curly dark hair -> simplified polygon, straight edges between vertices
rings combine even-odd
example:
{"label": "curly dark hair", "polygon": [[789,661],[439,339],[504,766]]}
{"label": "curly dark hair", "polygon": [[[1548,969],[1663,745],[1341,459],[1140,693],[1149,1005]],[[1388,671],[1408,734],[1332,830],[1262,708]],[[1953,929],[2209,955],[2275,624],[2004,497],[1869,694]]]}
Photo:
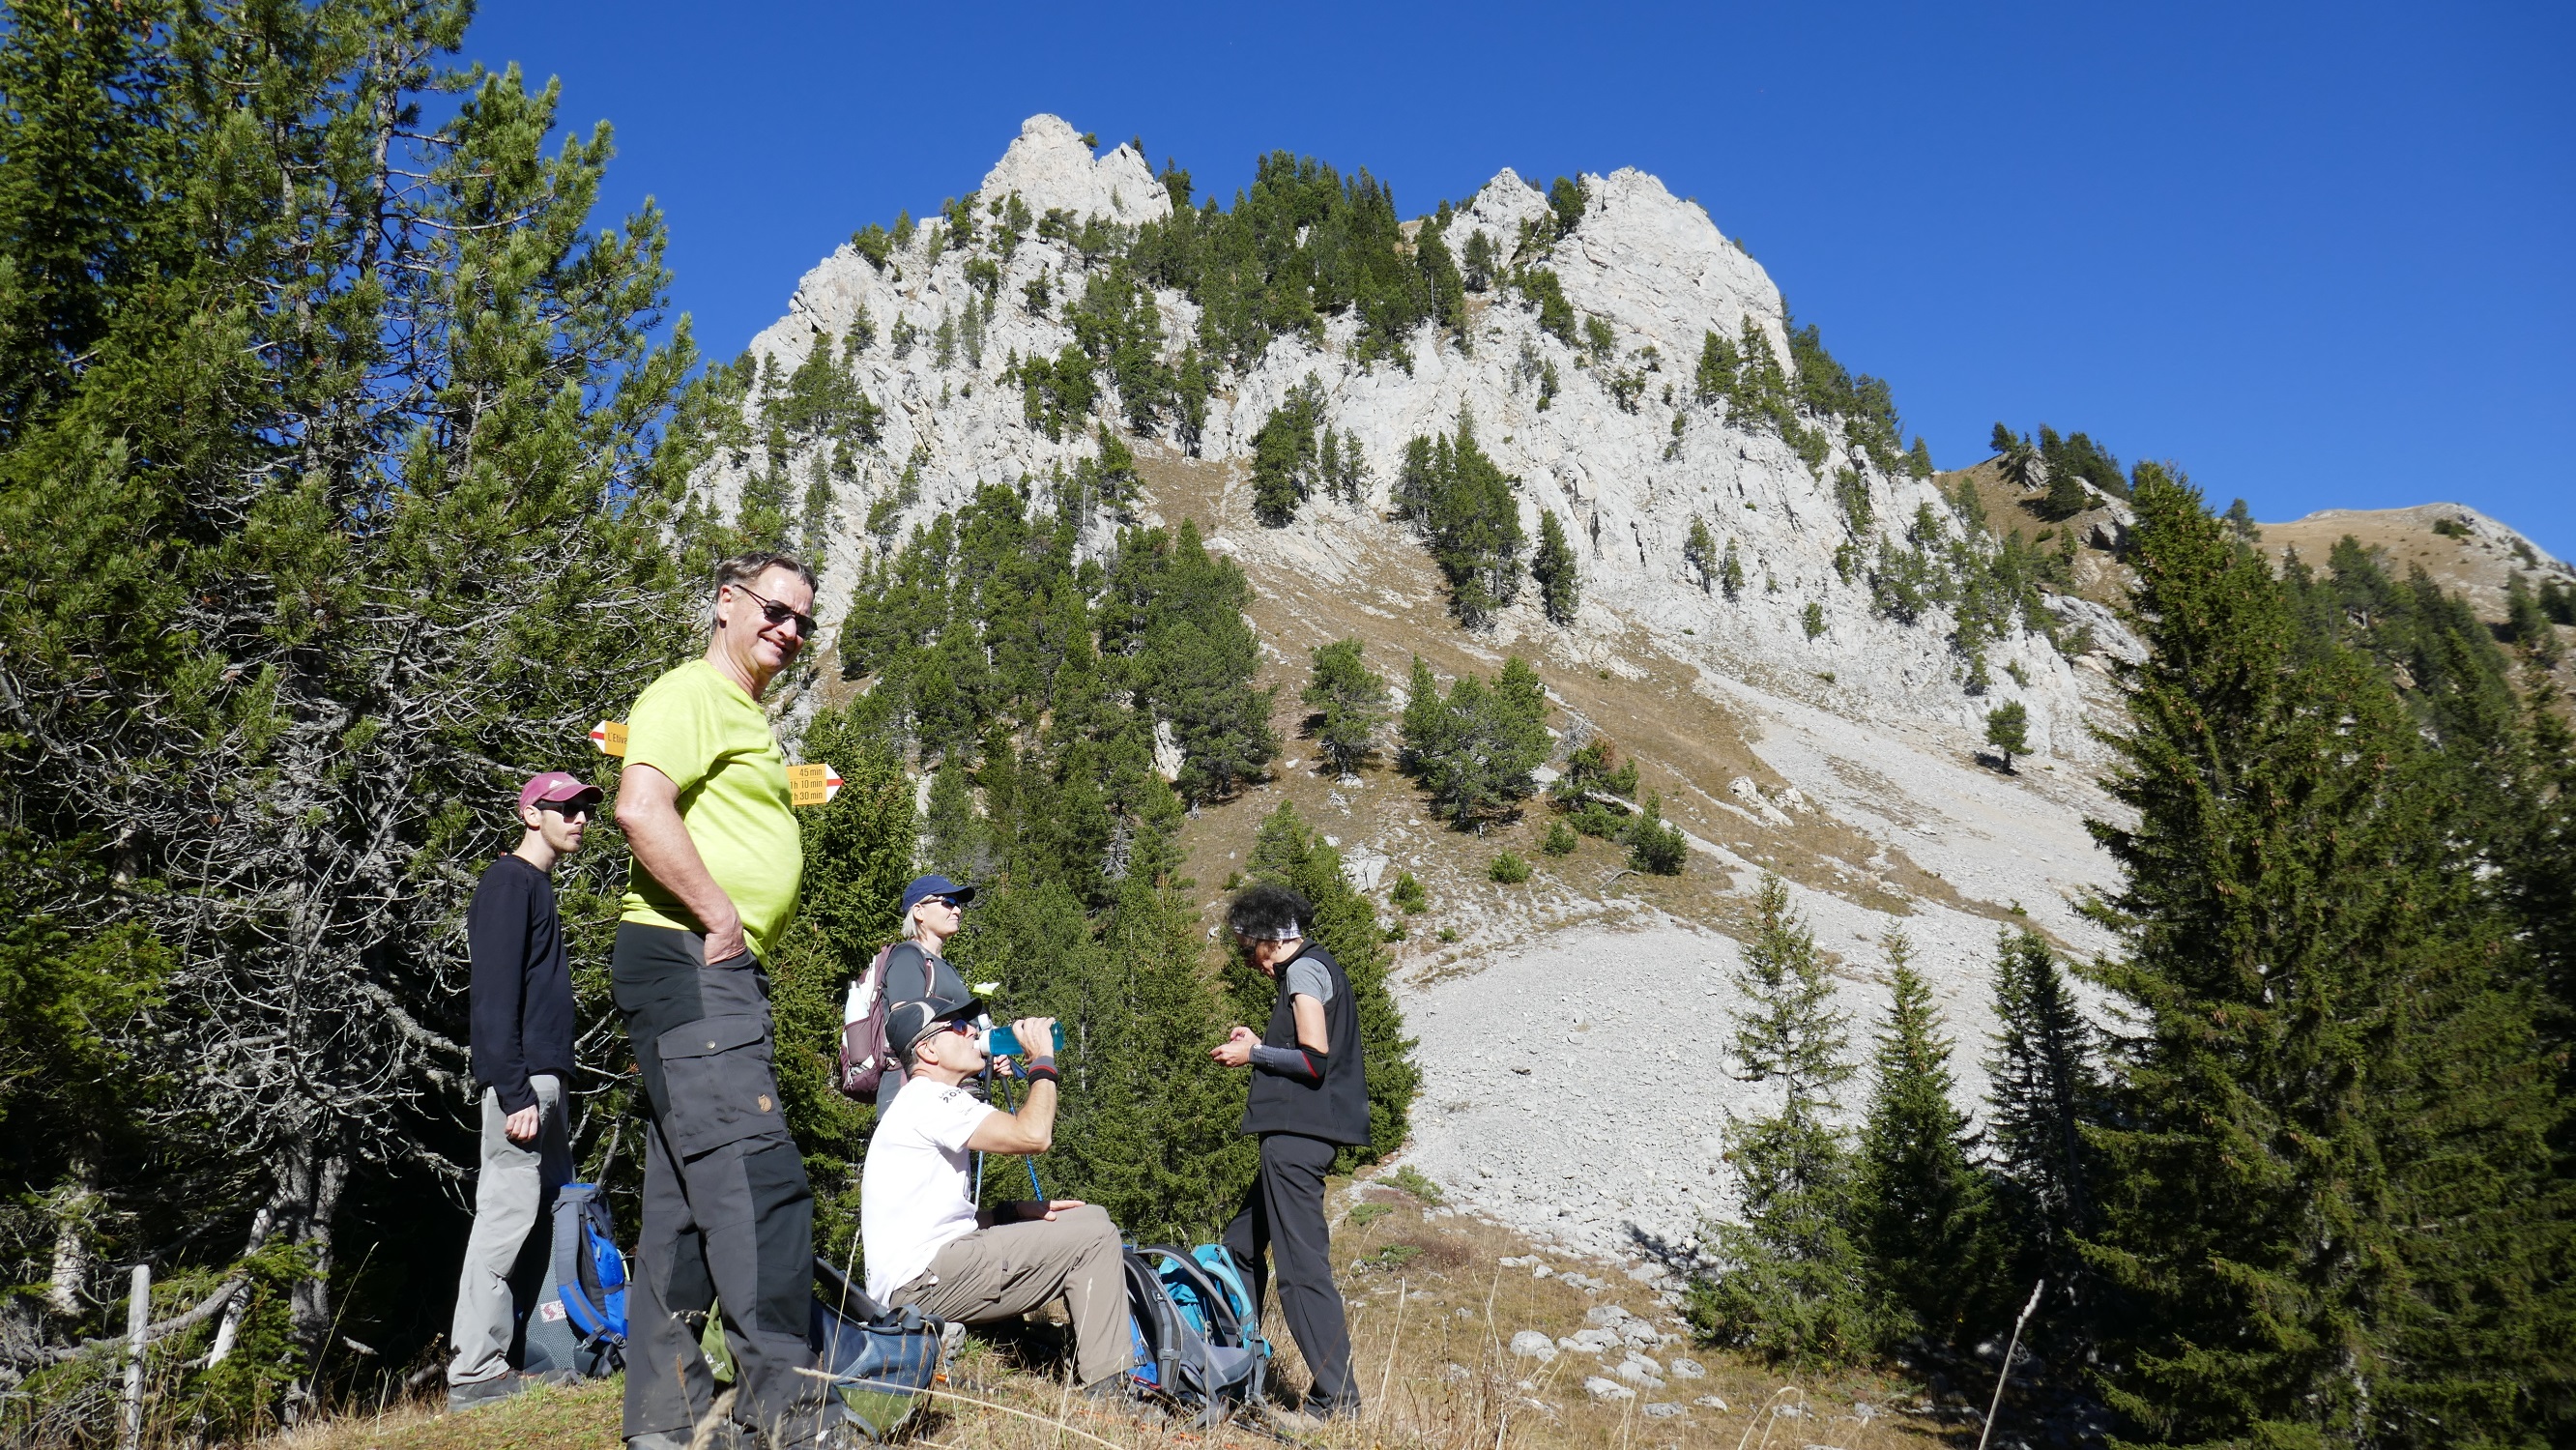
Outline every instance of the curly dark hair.
{"label": "curly dark hair", "polygon": [[1250,886],[1234,897],[1227,910],[1227,927],[1238,936],[1254,940],[1304,938],[1312,915],[1312,906],[1302,894],[1285,886],[1264,883]]}

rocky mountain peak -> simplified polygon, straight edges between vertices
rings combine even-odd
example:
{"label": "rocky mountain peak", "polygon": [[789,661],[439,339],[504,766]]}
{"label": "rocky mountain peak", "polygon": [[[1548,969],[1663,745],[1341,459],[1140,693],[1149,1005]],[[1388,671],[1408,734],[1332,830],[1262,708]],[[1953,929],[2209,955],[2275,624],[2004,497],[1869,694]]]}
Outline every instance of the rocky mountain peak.
{"label": "rocky mountain peak", "polygon": [[1036,215],[1059,209],[1078,221],[1098,214],[1126,226],[1163,218],[1171,213],[1170,198],[1143,156],[1129,143],[1097,156],[1068,122],[1050,113],[1029,117],[1005,153],[984,177],[978,192],[988,198],[1018,193]]}

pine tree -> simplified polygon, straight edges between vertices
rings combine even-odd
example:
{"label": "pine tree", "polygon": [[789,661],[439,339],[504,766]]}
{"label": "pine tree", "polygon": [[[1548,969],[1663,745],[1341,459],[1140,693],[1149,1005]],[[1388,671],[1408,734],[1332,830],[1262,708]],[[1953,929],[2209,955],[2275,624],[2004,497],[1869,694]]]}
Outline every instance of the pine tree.
{"label": "pine tree", "polygon": [[833,1089],[831,1053],[837,1043],[847,984],[864,970],[876,949],[903,934],[896,908],[902,887],[914,873],[915,827],[913,786],[881,734],[843,710],[824,710],[809,724],[798,753],[833,765],[845,782],[828,805],[800,811],[806,860],[798,917],[776,961],[768,964],[782,1110],[805,1158],[816,1193],[816,1247],[848,1244],[857,1232],[857,1176],[874,1112]]}
{"label": "pine tree", "polygon": [[[1090,1112],[1089,1132],[1066,1132],[1061,1140],[1069,1156],[1048,1192],[1102,1203],[1124,1230],[1143,1241],[1188,1243],[1205,1240],[1229,1218],[1253,1171],[1253,1140],[1238,1135],[1244,1084],[1208,1058],[1207,1045],[1222,1039],[1225,1025],[1203,971],[1204,933],[1178,881],[1167,873],[1129,872],[1089,962],[1084,1071],[1076,1085]],[[1004,1197],[1023,1196],[1015,1185]]]}
{"label": "pine tree", "polygon": [[2521,573],[2515,572],[2508,577],[2506,632],[2509,638],[2543,664],[2554,667],[2561,652],[2555,626]]}
{"label": "pine tree", "polygon": [[1628,849],[1628,863],[1632,869],[1658,875],[1680,875],[1687,868],[1688,840],[1679,827],[1667,824],[1662,819],[1662,804],[1659,794],[1648,798],[1625,832]]}
{"label": "pine tree", "polygon": [[1259,659],[1259,644],[1243,616],[1252,595],[1239,564],[1204,551],[1194,521],[1184,519],[1175,535],[1160,529],[1124,531],[1108,572],[1099,625],[1101,651],[1115,679],[1134,693],[1139,709],[1170,723],[1183,752],[1182,774],[1175,786],[1187,800],[1227,798],[1237,792],[1279,752],[1267,722],[1273,692],[1250,687]]}
{"label": "pine tree", "polygon": [[1731,400],[1735,397],[1741,360],[1735,345],[1711,329],[1705,333],[1702,351],[1695,371],[1694,388],[1696,400],[1703,404],[1715,404]]}
{"label": "pine tree", "polygon": [[1599,792],[1625,801],[1634,799],[1638,789],[1638,775],[1635,760],[1621,760],[1614,742],[1606,735],[1596,734],[1568,754],[1567,766],[1551,790],[1557,802],[1570,808],[1580,806]]}
{"label": "pine tree", "polygon": [[1412,438],[1393,492],[1398,514],[1416,525],[1450,586],[1452,613],[1471,628],[1481,627],[1517,597],[1522,567],[1519,556],[1525,541],[1513,492],[1519,480],[1502,472],[1475,442],[1473,415],[1462,408],[1456,435]]}
{"label": "pine tree", "polygon": [[1570,626],[1574,621],[1580,598],[1580,580],[1577,559],[1554,512],[1542,509],[1540,540],[1532,559],[1531,572],[1539,586],[1542,610],[1550,621],[1560,626]]}
{"label": "pine tree", "polygon": [[2039,1335],[2080,1334],[2090,1305],[2078,1243],[2093,1227],[2092,1188],[2098,1164],[2080,1129],[2101,1116],[2103,1101],[2095,1032],[2080,1010],[2046,940],[2030,929],[2006,929],[1999,936],[1994,978],[1994,1010],[1998,1028],[1986,1061],[1989,1164],[1994,1175],[2010,1285],[2046,1279],[2054,1312],[2039,1321]]}
{"label": "pine tree", "polygon": [[1735,1169],[1741,1221],[1711,1221],[1703,1229],[1716,1269],[1692,1283],[1687,1303],[1693,1323],[1710,1341],[1747,1350],[1775,1363],[1814,1368],[1851,1363],[1880,1342],[1882,1320],[1852,1228],[1857,1208],[1854,1165],[1847,1135],[1833,1123],[1837,1092],[1855,1073],[1847,1058],[1847,1015],[1833,1006],[1833,986],[1810,930],[1791,912],[1783,883],[1766,874],[1757,899],[1760,927],[1733,979],[1742,1000],[1734,1012],[1733,1071],[1745,1081],[1778,1084],[1780,1108],[1768,1116],[1728,1122],[1726,1161]]}
{"label": "pine tree", "polygon": [[1731,601],[1739,597],[1745,585],[1746,579],[1735,539],[1729,538],[1718,569],[1718,581],[1725,596]]}
{"label": "pine tree", "polygon": [[1683,552],[1684,563],[1697,574],[1704,594],[1708,592],[1713,582],[1718,562],[1715,542],[1703,519],[1694,514]]}
{"label": "pine tree", "polygon": [[1253,436],[1252,503],[1257,518],[1275,528],[1290,522],[1317,480],[1319,455],[1318,435],[1323,407],[1320,381],[1311,373],[1304,384],[1292,389],[1280,408],[1273,411]]}
{"label": "pine tree", "polygon": [[2026,706],[2018,699],[1997,706],[1988,712],[1986,718],[1986,743],[2001,751],[2004,771],[2010,774],[2014,755],[2028,753]]}
{"label": "pine tree", "polygon": [[[113,1149],[91,1169],[134,1190],[122,1252],[178,1271],[223,1267],[260,1209],[275,1246],[312,1270],[285,1286],[276,1370],[306,1378],[334,1330],[371,1340],[403,1312],[352,1270],[374,1245],[434,1239],[453,1167],[432,1124],[466,1065],[457,912],[502,840],[485,805],[535,768],[573,763],[581,733],[687,646],[702,593],[672,559],[679,452],[657,457],[649,429],[693,364],[686,329],[652,343],[666,287],[659,219],[648,210],[609,230],[588,215],[609,151],[605,130],[549,142],[555,99],[506,72],[448,84],[440,65],[461,40],[461,11],[329,1],[292,7],[19,6],[0,40],[8,135],[0,154],[1,341],[9,350],[0,451],[0,540],[16,587],[0,605],[0,676],[14,749],[0,753],[0,817],[36,838],[6,844],[50,880],[12,901],[34,918],[79,901],[62,987],[120,961],[151,994],[149,1062],[188,1088],[184,1110],[127,1117],[124,1131],[88,1138],[75,1118],[31,1156],[9,1143],[11,1197],[48,1190],[67,1150]],[[79,990],[107,1049],[136,1049],[117,993]],[[599,888],[602,868],[581,862],[563,878],[568,900]],[[50,1050],[87,1051],[77,1035],[50,1034]]]}
{"label": "pine tree", "polygon": [[1338,774],[1351,774],[1375,751],[1377,733],[1386,721],[1389,692],[1386,681],[1366,666],[1359,639],[1347,639],[1316,648],[1312,654],[1312,677],[1300,699],[1316,713],[1309,722],[1319,748]]}
{"label": "pine tree", "polygon": [[1473,292],[1489,291],[1496,274],[1498,264],[1490,234],[1480,228],[1471,231],[1461,253],[1462,281],[1466,290]]}
{"label": "pine tree", "polygon": [[2121,765],[2109,784],[2136,824],[2094,827],[2125,873],[2112,908],[2129,950],[2095,970],[2135,1019],[2111,1125],[2090,1130],[2106,1162],[2090,1259],[2124,1297],[2107,1384],[2112,1405],[2143,1436],[2176,1443],[2259,1438],[2277,1443],[2526,1441],[2551,1404],[2539,1386],[2566,1383],[2566,1357],[2545,1330],[2569,1225],[2566,1188],[2549,1178],[2543,1140],[2560,1118],[2547,1077],[2534,1070],[2531,1008],[2512,977],[2512,938],[2464,855],[2482,833],[2383,673],[2338,641],[2300,636],[2286,590],[2181,481],[2141,464],[2136,485],[2137,614],[2151,656],[2126,674],[2129,723],[2113,740]]}
{"label": "pine tree", "polygon": [[1399,766],[1409,774],[1420,776],[1430,768],[1430,763],[1451,753],[1454,732],[1446,700],[1429,666],[1417,655],[1412,658],[1405,705],[1399,723]]}
{"label": "pine tree", "polygon": [[2053,472],[2048,476],[2047,489],[2039,507],[2043,517],[2060,522],[2094,506],[2100,502],[2077,476],[2071,472],[2059,473]]}
{"label": "pine tree", "polygon": [[1461,674],[1444,700],[1417,656],[1412,697],[1404,714],[1402,749],[1406,769],[1417,777],[1436,808],[1461,829],[1480,828],[1535,792],[1532,773],[1552,749],[1544,723],[1547,708],[1544,687],[1531,666],[1514,654],[1491,685],[1471,674]]}
{"label": "pine tree", "polygon": [[1987,1329],[1975,1313],[1990,1299],[1995,1268],[1988,1223],[1989,1187],[1971,1159],[1972,1134],[1967,1116],[1952,1105],[1951,1048],[1927,981],[1911,966],[1912,948],[1902,933],[1891,931],[1885,942],[1892,999],[1874,1053],[1872,1095],[1861,1133],[1857,1185],[1859,1237],[1873,1276],[1892,1309],[1889,1336],[1920,1335],[1938,1344],[1956,1344],[1963,1335]]}

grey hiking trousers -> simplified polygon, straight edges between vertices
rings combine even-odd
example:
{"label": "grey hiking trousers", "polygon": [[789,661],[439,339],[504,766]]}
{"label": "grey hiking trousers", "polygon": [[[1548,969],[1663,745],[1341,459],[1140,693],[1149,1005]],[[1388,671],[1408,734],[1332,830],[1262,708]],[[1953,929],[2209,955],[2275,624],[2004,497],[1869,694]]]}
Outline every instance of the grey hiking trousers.
{"label": "grey hiking trousers", "polygon": [[780,1109],[766,976],[752,955],[710,965],[703,962],[703,939],[694,933],[622,922],[612,956],[612,992],[630,1033],[648,1103],[641,1231],[630,1286],[623,1435],[640,1446],[686,1445],[713,1401],[713,1376],[699,1345],[698,1318],[718,1303],[738,1384],[731,1418],[778,1450],[810,1445],[823,1430],[826,1381],[803,1372],[814,1365],[808,1337],[813,1281],[812,1198],[803,1166]]}
{"label": "grey hiking trousers", "polygon": [[1060,1212],[1058,1219],[1017,1221],[971,1232],[942,1245],[925,1271],[890,1293],[887,1308],[915,1307],[928,1316],[970,1324],[1010,1318],[1062,1298],[1076,1331],[1076,1382],[1087,1387],[1129,1368],[1133,1355],[1120,1233],[1102,1206],[1087,1205]]}
{"label": "grey hiking trousers", "polygon": [[1333,1277],[1323,1200],[1326,1177],[1337,1154],[1335,1144],[1297,1134],[1275,1132],[1259,1137],[1259,1173],[1220,1239],[1252,1273],[1249,1288],[1258,1307],[1267,1297],[1270,1269],[1263,1256],[1265,1248],[1275,1262],[1281,1311],[1313,1378],[1314,1388],[1304,1408],[1319,1416],[1357,1415],[1361,1403],[1353,1371],[1345,1308]]}
{"label": "grey hiking trousers", "polygon": [[514,1275],[532,1241],[550,1245],[550,1235],[542,1232],[558,1189],[573,1176],[561,1081],[550,1073],[528,1077],[540,1111],[538,1137],[523,1146],[508,1139],[496,1089],[485,1088],[481,1101],[480,1164],[476,1187],[476,1212],[461,1271],[450,1335],[456,1351],[446,1374],[449,1386],[463,1386],[497,1378],[512,1368],[507,1357],[516,1331],[512,1278],[522,1277],[524,1290],[533,1292],[543,1271]]}

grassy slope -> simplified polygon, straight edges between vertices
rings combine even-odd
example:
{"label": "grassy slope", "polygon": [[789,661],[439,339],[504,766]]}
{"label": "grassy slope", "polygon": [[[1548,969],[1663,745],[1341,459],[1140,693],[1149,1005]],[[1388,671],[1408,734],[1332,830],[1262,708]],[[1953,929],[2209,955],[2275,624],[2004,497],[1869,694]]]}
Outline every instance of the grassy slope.
{"label": "grassy slope", "polygon": [[[1335,1188],[1335,1245],[1369,1417],[1316,1438],[1317,1445],[1434,1450],[1488,1450],[1498,1444],[1552,1450],[1619,1445],[1731,1448],[1761,1428],[1772,1407],[1800,1406],[1771,1439],[1851,1450],[1890,1450],[1937,1443],[1966,1418],[1960,1404],[1931,1415],[1914,1389],[1871,1372],[1798,1381],[1713,1353],[1674,1346],[1646,1352],[1669,1370],[1676,1357],[1696,1356],[1707,1372],[1625,1400],[1595,1398],[1583,1385],[1619,1362],[1568,1351],[1546,1365],[1510,1353],[1511,1335],[1528,1328],[1564,1338],[1585,1327],[1586,1310],[1614,1302],[1670,1330],[1674,1327],[1645,1291],[1617,1278],[1597,1290],[1568,1281],[1567,1270],[1609,1276],[1610,1269],[1551,1253],[1538,1256],[1556,1271],[1544,1278],[1499,1260],[1532,1252],[1516,1235],[1463,1215],[1439,1212],[1390,1187]],[[972,1339],[945,1387],[953,1396],[911,1431],[917,1443],[1022,1450],[1097,1443],[1162,1450],[1183,1445],[1277,1443],[1238,1429],[1204,1437],[1070,1404],[1059,1385],[1025,1370],[1003,1349]],[[434,1401],[320,1422],[267,1443],[278,1450],[618,1450],[619,1385],[606,1382],[569,1391],[541,1390],[509,1403],[457,1415],[437,1414]],[[1270,1324],[1285,1384],[1303,1385],[1304,1372],[1274,1310]],[[1680,1416],[1649,1417],[1640,1408],[1655,1401],[1682,1405]]]}

